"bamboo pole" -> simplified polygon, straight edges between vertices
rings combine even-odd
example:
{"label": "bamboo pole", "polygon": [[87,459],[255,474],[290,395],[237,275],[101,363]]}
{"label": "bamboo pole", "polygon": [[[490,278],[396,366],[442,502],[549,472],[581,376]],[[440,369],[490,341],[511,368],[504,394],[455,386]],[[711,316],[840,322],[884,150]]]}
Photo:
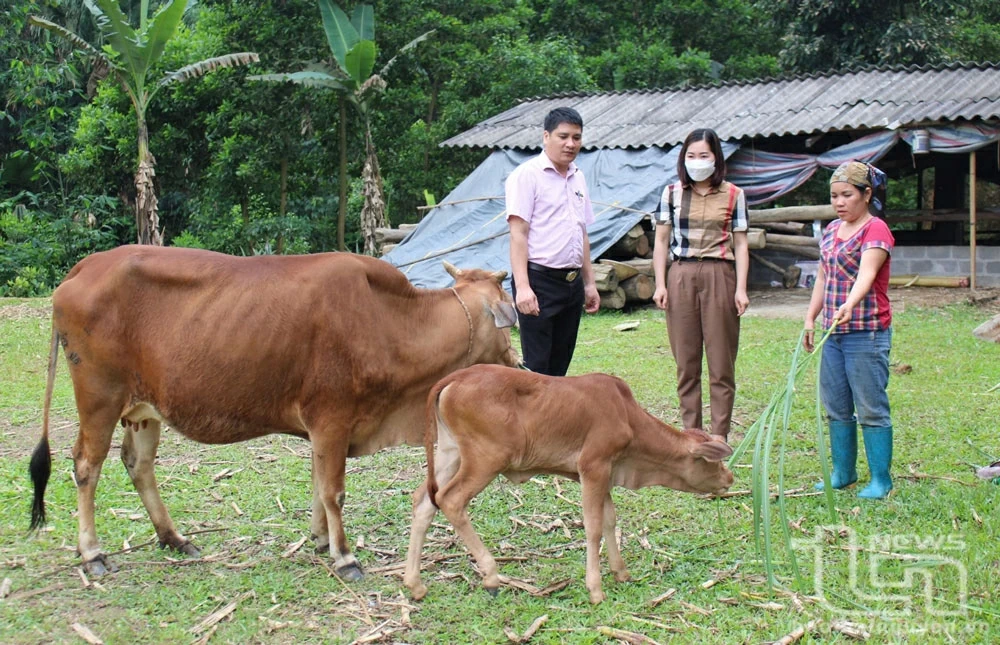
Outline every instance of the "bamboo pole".
{"label": "bamboo pole", "polygon": [[970,197],[969,201],[970,207],[970,275],[969,286],[971,290],[975,290],[976,286],[977,266],[976,267],[977,239],[976,184],[976,151],[974,150],[969,152],[969,172],[970,180],[969,185]]}

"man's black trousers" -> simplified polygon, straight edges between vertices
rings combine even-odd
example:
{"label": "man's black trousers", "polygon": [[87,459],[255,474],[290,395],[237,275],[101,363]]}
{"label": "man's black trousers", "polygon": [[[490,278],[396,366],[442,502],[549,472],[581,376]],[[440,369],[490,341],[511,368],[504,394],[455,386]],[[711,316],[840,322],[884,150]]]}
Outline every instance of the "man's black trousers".
{"label": "man's black trousers", "polygon": [[[518,312],[522,354],[526,366],[532,371],[548,375],[563,376],[567,373],[574,351],[585,299],[583,280],[578,271],[573,281],[567,281],[559,271],[539,271],[529,267],[528,272],[529,283],[537,298],[540,311],[539,316],[531,316]],[[516,302],[516,288],[512,283],[512,288]]]}

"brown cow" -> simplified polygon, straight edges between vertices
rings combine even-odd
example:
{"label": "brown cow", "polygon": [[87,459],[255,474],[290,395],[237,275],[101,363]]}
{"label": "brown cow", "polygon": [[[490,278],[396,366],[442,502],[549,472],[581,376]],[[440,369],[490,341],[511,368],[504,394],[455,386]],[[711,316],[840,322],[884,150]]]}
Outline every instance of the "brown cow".
{"label": "brown cow", "polygon": [[346,459],[403,443],[418,445],[424,436],[423,415],[427,392],[443,375],[479,362],[517,363],[509,332],[516,315],[501,285],[506,273],[446,268],[456,281],[454,288],[424,290],[413,287],[402,273],[382,260],[342,253],[290,256],[235,257],[193,249],[128,246],[89,256],[76,265],[53,294],[53,328],[42,436],[29,467],[35,484],[31,528],[44,524],[44,492],[51,466],[47,427],[59,344],[68,360],[81,427],[73,452],[75,480],[78,490],[79,553],[88,572],[101,575],[110,566],[100,549],[94,523],[94,491],[118,421],[126,426],[120,454],[155,528],[160,543],[193,556],[199,551],[177,531],[159,494],[153,467],[163,422],[194,441],[221,445],[281,432],[311,441],[313,496],[311,527],[319,548],[330,551],[339,574],[353,580],[363,575],[345,537],[342,521]]}
{"label": "brown cow", "polygon": [[421,599],[428,591],[420,579],[420,561],[424,539],[438,506],[443,511],[476,560],[484,578],[484,587],[494,595],[499,585],[496,563],[471,525],[466,505],[499,474],[518,484],[538,474],[556,474],[581,482],[584,522],[587,544],[586,583],[592,604],[602,602],[599,550],[603,531],[610,567],[619,582],[629,578],[615,538],[616,511],[609,491],[613,485],[634,489],[656,485],[697,493],[722,493],[734,483],[733,475],[721,461],[734,452],[731,447],[700,430],[682,432],[658,420],[638,405],[625,381],[602,373],[573,377],[554,377],[495,366],[481,365],[456,372],[435,385],[428,395],[426,447],[429,477],[414,494],[413,519],[404,580],[414,599]]}

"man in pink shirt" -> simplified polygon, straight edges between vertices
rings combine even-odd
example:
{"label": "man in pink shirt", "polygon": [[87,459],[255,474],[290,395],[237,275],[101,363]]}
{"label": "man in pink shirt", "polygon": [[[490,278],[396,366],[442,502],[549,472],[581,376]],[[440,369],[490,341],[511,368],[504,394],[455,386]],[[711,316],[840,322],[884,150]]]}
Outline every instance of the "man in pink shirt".
{"label": "man in pink shirt", "polygon": [[549,375],[562,376],[566,374],[574,351],[582,310],[593,313],[599,309],[600,301],[591,264],[587,226],[595,220],[584,176],[574,162],[581,148],[583,122],[578,112],[570,108],[554,108],[545,118],[543,137],[543,153],[523,163],[511,173],[505,183],[507,218],[511,233],[510,245],[513,293],[518,313],[522,353],[526,366],[533,371]]}

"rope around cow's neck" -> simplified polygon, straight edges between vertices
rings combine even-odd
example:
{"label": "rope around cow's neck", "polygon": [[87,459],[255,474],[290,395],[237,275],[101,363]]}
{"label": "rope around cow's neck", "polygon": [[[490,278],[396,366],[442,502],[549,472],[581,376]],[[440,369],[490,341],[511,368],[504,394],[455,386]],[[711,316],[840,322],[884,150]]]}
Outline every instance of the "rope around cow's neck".
{"label": "rope around cow's neck", "polygon": [[473,346],[474,329],[471,315],[469,310],[456,289],[454,287],[450,287],[450,289],[455,295],[463,309],[469,325],[469,341],[466,359],[466,364],[471,365],[471,358]]}

